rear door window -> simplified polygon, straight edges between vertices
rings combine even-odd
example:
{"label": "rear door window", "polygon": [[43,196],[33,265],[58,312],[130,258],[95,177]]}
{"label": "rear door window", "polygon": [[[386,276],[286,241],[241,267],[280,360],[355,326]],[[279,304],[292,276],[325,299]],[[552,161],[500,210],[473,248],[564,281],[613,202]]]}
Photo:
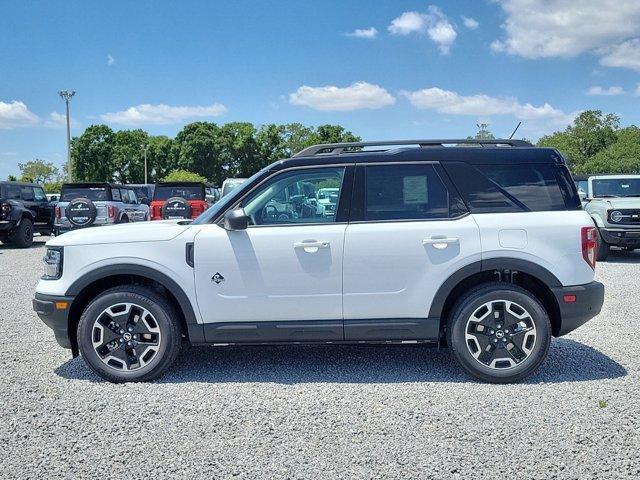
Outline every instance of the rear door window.
{"label": "rear door window", "polygon": [[398,164],[394,165],[366,166],[365,171],[364,205],[363,220],[368,221],[403,220],[414,220],[446,218],[450,218],[450,193],[432,164]]}
{"label": "rear door window", "polygon": [[113,201],[117,201],[117,202],[121,201],[121,193],[120,189],[116,188],[113,188],[112,191],[112,197]]}
{"label": "rear door window", "polygon": [[6,194],[6,198],[8,199],[19,200],[20,198],[20,186],[18,185],[7,185],[5,188]]}

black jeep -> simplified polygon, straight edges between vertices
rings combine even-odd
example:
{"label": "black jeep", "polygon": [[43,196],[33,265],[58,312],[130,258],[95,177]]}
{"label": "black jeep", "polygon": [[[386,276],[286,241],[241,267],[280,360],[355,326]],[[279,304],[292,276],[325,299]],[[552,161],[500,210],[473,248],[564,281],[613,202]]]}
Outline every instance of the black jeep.
{"label": "black jeep", "polygon": [[53,229],[53,207],[47,198],[41,185],[21,182],[1,181],[0,186],[0,243],[11,243],[20,248],[27,248],[32,245],[34,231],[46,235],[50,235]]}

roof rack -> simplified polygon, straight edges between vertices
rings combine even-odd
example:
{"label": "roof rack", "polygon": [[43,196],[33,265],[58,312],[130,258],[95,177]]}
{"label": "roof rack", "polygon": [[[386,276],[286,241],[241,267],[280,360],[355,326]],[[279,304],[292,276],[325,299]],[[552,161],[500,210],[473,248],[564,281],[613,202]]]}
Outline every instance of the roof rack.
{"label": "roof rack", "polygon": [[[528,142],[523,140],[503,139],[480,140],[474,139],[438,139],[434,140],[396,140],[388,141],[358,142],[319,144],[308,147],[295,154],[294,157],[321,155],[337,155],[345,153],[356,153],[362,151],[361,149],[366,147],[417,146],[421,148],[428,147],[443,147],[447,145],[476,145],[481,147],[492,146],[527,147],[533,146]],[[383,151],[390,150],[389,148],[383,148],[373,151]]]}

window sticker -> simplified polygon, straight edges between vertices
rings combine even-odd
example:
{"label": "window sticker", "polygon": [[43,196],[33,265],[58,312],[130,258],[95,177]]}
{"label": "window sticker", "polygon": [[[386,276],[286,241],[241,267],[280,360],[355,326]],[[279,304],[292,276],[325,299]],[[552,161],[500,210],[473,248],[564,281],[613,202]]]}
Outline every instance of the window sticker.
{"label": "window sticker", "polygon": [[427,176],[405,176],[403,179],[403,188],[404,204],[428,204],[428,199]]}

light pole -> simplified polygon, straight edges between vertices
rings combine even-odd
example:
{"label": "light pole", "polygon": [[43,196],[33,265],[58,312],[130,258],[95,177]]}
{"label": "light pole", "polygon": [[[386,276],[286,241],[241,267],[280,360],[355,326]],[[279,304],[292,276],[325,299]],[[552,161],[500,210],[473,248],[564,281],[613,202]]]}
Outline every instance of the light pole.
{"label": "light pole", "polygon": [[66,105],[66,116],[67,138],[67,160],[68,164],[67,166],[68,170],[69,182],[73,182],[72,173],[71,150],[70,121],[70,116],[69,103],[71,99],[75,94],[75,91],[71,90],[63,90],[58,92],[61,98],[65,101]]}
{"label": "light pole", "polygon": [[143,183],[147,184],[148,182],[148,178],[147,159],[147,153],[149,146],[148,144],[147,144],[143,146],[144,160],[144,176],[145,182]]}

